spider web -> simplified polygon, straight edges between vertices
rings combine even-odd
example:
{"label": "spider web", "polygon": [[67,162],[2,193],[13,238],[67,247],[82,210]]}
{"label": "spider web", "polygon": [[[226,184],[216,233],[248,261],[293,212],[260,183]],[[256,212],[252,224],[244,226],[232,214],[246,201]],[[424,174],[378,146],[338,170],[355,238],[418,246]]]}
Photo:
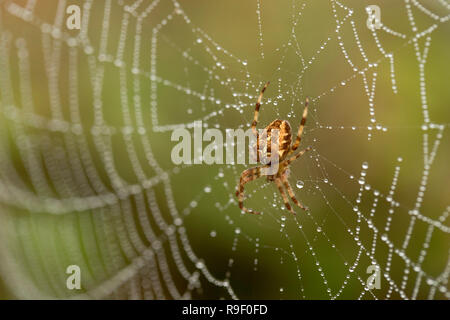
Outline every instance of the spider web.
{"label": "spider web", "polygon": [[[276,4],[259,0],[186,3],[174,1],[58,1],[41,3],[30,1],[0,1],[0,146],[0,274],[7,296],[26,298],[81,298],[178,299],[186,298],[365,299],[449,299],[449,266],[448,139],[443,139],[449,124],[447,107],[450,97],[446,86],[450,5],[446,0],[433,1],[405,0],[394,4],[383,1],[284,1]],[[240,214],[234,194],[239,175],[247,165],[174,165],[170,159],[170,134],[176,127],[192,128],[195,121],[202,121],[203,128],[249,128],[259,90],[267,80],[272,80],[261,105],[259,128],[276,118],[288,119],[294,128],[298,127],[306,95],[312,102],[301,146],[312,145],[312,150],[292,164],[290,179],[299,200],[311,209],[293,216],[284,209],[283,201],[273,184],[260,179],[246,186],[246,206],[264,212],[261,216]],[[65,29],[66,6],[76,3],[82,8],[82,27],[79,32]],[[67,291],[65,269],[74,263],[82,269],[82,291]],[[381,7],[381,29],[368,29],[366,6],[376,4]],[[381,288],[369,288],[367,268],[372,265],[380,267]]]}

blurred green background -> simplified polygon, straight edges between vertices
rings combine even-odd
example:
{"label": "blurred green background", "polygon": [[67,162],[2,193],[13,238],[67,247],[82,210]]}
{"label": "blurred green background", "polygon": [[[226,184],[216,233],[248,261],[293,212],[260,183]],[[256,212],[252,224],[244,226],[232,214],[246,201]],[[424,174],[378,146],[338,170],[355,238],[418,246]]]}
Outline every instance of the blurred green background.
{"label": "blurred green background", "polygon": [[[449,239],[449,141],[447,132],[450,121],[449,6],[446,1],[356,1],[274,1],[203,0],[191,1],[22,1],[0,1],[0,299],[116,298],[121,299],[227,298],[266,299],[403,299],[448,299]],[[307,95],[312,101],[302,144],[314,149],[292,164],[290,180],[298,199],[311,209],[307,214],[296,207],[296,217],[286,211],[276,186],[262,178],[247,185],[245,206],[264,212],[261,216],[240,214],[234,194],[239,176],[250,165],[175,165],[171,160],[171,129],[201,120],[205,129],[250,128],[258,92],[267,80],[272,81],[264,96],[258,127],[262,128],[276,118],[288,119],[296,132]],[[375,262],[381,267],[381,289],[366,290],[367,267]],[[82,30],[67,30],[67,7],[74,3],[81,8]],[[378,4],[385,29],[370,31],[366,6]],[[66,269],[70,265],[80,266],[82,290],[68,290]],[[422,53],[427,50],[423,81],[416,50]],[[396,185],[392,202],[388,198],[391,186]],[[366,91],[375,88],[371,102]],[[422,112],[425,103],[430,116]],[[398,93],[392,89],[393,77]]]}

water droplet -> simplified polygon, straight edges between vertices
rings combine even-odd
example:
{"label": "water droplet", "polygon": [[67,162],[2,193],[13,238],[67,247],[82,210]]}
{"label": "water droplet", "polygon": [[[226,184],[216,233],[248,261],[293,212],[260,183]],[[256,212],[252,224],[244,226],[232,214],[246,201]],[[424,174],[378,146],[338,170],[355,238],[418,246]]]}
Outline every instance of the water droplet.
{"label": "water droplet", "polygon": [[360,178],[358,181],[359,184],[362,185],[363,185],[365,181],[364,180],[363,178]]}
{"label": "water droplet", "polygon": [[214,236],[215,238],[217,234],[215,230],[213,230],[210,232],[210,236],[214,238]]}
{"label": "water droplet", "polygon": [[369,166],[367,162],[363,162],[362,164],[362,168],[366,170],[366,168],[367,170]]}
{"label": "water droplet", "polygon": [[304,186],[304,182],[302,180],[298,180],[296,184],[296,186],[298,189],[302,189]]}
{"label": "water droplet", "polygon": [[241,229],[240,228],[236,228],[235,231],[236,234],[240,234],[241,233]]}
{"label": "water droplet", "polygon": [[210,186],[206,186],[204,189],[205,194],[206,193],[210,193],[211,191],[211,187]]}

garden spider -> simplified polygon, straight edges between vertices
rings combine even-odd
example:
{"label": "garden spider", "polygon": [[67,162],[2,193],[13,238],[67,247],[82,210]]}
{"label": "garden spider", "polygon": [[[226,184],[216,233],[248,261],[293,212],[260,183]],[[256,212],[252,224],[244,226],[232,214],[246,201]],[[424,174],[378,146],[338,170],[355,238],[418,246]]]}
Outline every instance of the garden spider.
{"label": "garden spider", "polygon": [[[277,119],[271,122],[265,129],[267,133],[267,141],[271,141],[271,130],[276,129],[279,133],[278,144],[279,162],[277,174],[267,175],[267,180],[275,182],[282,196],[285,206],[291,213],[295,214],[289,202],[283,187],[284,186],[293,202],[303,210],[308,210],[295,197],[295,195],[288,181],[290,163],[298,158],[312,148],[308,147],[297,154],[290,157],[289,156],[299,147],[308,111],[309,98],[306,98],[303,115],[295,142],[291,144],[292,138],[290,125],[288,121]],[[243,171],[240,177],[240,181],[236,192],[239,202],[239,208],[246,213],[259,214],[258,212],[248,209],[243,206],[244,194],[244,185],[249,182],[254,180],[262,176],[262,169],[269,167],[270,164],[255,167]],[[257,143],[259,146],[259,140],[258,133],[256,129],[261,101],[264,93],[270,82],[267,82],[261,91],[255,107],[254,120],[252,124],[252,130],[257,138]]]}

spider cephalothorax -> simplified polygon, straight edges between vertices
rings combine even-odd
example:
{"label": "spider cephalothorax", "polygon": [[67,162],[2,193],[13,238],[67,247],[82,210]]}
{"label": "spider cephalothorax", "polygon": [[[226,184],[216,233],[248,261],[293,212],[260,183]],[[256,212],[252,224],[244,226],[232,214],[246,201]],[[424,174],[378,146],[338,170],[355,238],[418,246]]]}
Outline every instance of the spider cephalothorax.
{"label": "spider cephalothorax", "polygon": [[[278,133],[277,145],[278,149],[278,171],[274,174],[266,175],[268,181],[275,182],[282,196],[286,207],[290,212],[294,213],[284,189],[284,187],[295,204],[304,210],[308,210],[295,197],[295,195],[288,181],[290,163],[298,158],[311,148],[309,147],[301,151],[295,155],[290,156],[300,145],[301,138],[306,120],[309,100],[306,97],[304,113],[297,134],[296,140],[292,143],[291,127],[288,121],[277,119],[271,122],[265,129],[267,141],[263,141],[267,144],[267,158],[271,157],[271,133],[276,129]],[[243,207],[244,193],[244,185],[249,182],[255,180],[263,175],[264,169],[268,168],[270,164],[266,164],[245,170],[242,172],[236,195],[238,197],[240,209],[247,213],[258,214],[260,213],[249,209]],[[256,104],[254,118],[252,125],[252,129],[257,138],[258,151],[261,142],[256,129],[261,102],[264,92],[269,84],[268,81],[261,91]],[[259,153],[256,161],[259,161]]]}

